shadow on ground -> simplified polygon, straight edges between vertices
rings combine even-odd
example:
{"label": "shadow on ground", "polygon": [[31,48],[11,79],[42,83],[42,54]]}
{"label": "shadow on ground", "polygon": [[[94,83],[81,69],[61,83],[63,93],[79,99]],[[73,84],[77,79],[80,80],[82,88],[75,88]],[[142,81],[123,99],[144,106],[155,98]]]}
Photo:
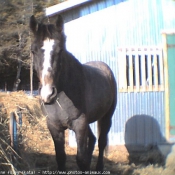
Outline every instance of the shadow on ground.
{"label": "shadow on ground", "polygon": [[141,164],[148,165],[150,164],[155,165],[153,164],[163,165],[165,157],[164,158],[162,154],[158,148],[158,144],[163,144],[167,143],[161,131],[160,126],[157,120],[153,117],[148,115],[143,114],[141,115],[136,115],[129,118],[125,125],[125,145],[129,153],[129,161],[130,163],[134,163],[137,165]]}
{"label": "shadow on ground", "polygon": [[[22,152],[21,155],[22,159],[20,161],[19,159],[17,160],[21,163],[20,166],[18,164],[18,170],[25,171],[35,171],[35,174],[39,175],[40,174],[45,174],[45,173],[50,171],[53,172],[57,170],[57,166],[55,158],[55,155],[51,155],[40,153],[35,152],[31,153]],[[127,165],[123,165],[122,163],[116,163],[106,158],[104,158],[104,165],[105,163],[104,172],[105,174],[116,175],[122,175],[126,174],[127,175],[132,174],[135,168],[135,167]],[[79,171],[79,169],[76,163],[76,156],[74,155],[67,155],[66,167],[66,171],[68,172],[75,171]],[[91,166],[91,174],[95,174],[96,173],[95,168],[97,160],[97,157],[95,156],[92,157]],[[73,172],[69,174],[74,174]]]}

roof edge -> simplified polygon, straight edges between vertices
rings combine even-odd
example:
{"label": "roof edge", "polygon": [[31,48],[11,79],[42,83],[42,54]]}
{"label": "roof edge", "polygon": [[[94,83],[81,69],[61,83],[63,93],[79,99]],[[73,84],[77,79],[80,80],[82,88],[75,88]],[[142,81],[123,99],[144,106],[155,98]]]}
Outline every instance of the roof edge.
{"label": "roof edge", "polygon": [[93,0],[69,0],[64,2],[63,2],[53,6],[49,7],[45,9],[45,15],[48,16],[52,16],[58,13],[60,13],[71,8],[73,8],[88,2],[90,2]]}

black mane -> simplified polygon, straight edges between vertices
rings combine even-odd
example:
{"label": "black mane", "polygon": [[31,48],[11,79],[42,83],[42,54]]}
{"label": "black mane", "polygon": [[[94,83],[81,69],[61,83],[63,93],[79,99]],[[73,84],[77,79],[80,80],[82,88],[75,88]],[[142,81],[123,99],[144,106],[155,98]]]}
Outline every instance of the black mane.
{"label": "black mane", "polygon": [[58,87],[59,91],[64,91],[73,102],[78,109],[82,109],[82,112],[85,112],[84,97],[84,90],[85,86],[84,81],[83,67],[81,63],[70,53],[68,51],[64,50],[63,52],[62,50],[61,56],[62,64],[63,68],[59,77]]}

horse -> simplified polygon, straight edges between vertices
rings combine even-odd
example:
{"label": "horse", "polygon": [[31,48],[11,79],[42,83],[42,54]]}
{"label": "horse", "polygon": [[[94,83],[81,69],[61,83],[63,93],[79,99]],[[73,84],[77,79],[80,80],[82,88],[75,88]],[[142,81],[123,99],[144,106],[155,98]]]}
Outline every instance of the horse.
{"label": "horse", "polygon": [[66,170],[65,135],[65,130],[68,129],[73,130],[75,134],[77,145],[77,150],[76,161],[80,170],[85,171],[90,169],[91,160],[96,140],[96,138],[91,130],[89,124],[97,121],[98,131],[98,142],[99,154],[95,170],[102,171],[104,167],[103,158],[108,138],[107,136],[111,126],[113,113],[116,107],[117,99],[117,84],[113,73],[106,63],[99,61],[93,61],[82,64],[66,49],[66,37],[64,33],[64,22],[62,16],[59,14],[54,24],[46,24],[43,22],[38,22],[34,16],[31,15],[29,25],[34,37],[31,46],[31,53],[33,54],[34,68],[40,81],[40,85],[38,90],[41,102],[41,108],[43,112],[47,117],[47,126],[51,134],[55,148],[58,170]]}

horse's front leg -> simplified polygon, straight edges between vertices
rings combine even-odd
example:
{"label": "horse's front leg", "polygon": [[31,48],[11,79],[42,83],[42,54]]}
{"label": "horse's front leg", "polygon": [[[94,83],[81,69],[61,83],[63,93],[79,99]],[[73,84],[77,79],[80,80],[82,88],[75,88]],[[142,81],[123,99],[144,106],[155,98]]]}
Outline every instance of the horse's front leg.
{"label": "horse's front leg", "polygon": [[64,129],[58,125],[54,122],[48,119],[47,118],[47,122],[48,128],[50,132],[54,142],[55,149],[56,155],[56,159],[58,167],[58,170],[64,171],[65,169],[66,156],[65,149],[65,138]]}
{"label": "horse's front leg", "polygon": [[77,145],[77,158],[76,156],[77,163],[81,171],[85,171],[90,169],[90,164],[87,153],[87,147],[88,143],[87,139],[88,135],[88,122],[87,122],[84,114],[82,114],[78,119],[74,120],[73,125],[73,129],[75,133],[76,137]]}

